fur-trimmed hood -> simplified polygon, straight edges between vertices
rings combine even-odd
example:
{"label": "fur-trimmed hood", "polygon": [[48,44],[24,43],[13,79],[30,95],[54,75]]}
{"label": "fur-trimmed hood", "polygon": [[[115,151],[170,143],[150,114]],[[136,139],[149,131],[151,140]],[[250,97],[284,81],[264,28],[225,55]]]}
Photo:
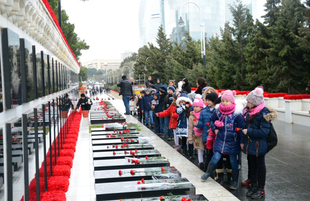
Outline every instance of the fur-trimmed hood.
{"label": "fur-trimmed hood", "polygon": [[269,122],[278,118],[278,113],[276,112],[277,111],[271,108],[267,107],[270,113],[269,113],[265,115],[263,115],[264,119],[268,122]]}
{"label": "fur-trimmed hood", "polygon": [[188,103],[192,104],[192,102],[189,98],[185,97],[179,97],[176,101],[177,106],[180,106],[179,102],[182,100],[183,100]]}

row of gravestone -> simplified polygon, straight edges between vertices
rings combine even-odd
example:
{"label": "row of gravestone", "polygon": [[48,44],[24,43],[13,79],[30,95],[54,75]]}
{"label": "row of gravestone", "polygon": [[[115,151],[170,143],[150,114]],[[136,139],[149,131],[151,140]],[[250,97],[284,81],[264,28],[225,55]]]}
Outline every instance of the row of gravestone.
{"label": "row of gravestone", "polygon": [[113,124],[108,125],[104,125],[103,128],[92,128],[91,133],[93,154],[96,198],[97,201],[106,200],[183,200],[207,200],[203,195],[196,195],[195,188],[186,178],[182,178],[181,174],[178,170],[171,166],[168,160],[161,156],[160,152],[150,144],[132,127],[126,127],[122,124]]}
{"label": "row of gravestone", "polygon": [[93,124],[102,124],[118,122],[125,122],[126,120],[114,107],[110,102],[106,101],[101,101],[105,103],[105,108],[103,108],[103,106],[99,104],[98,105],[94,105],[89,112],[90,119],[90,123]]}

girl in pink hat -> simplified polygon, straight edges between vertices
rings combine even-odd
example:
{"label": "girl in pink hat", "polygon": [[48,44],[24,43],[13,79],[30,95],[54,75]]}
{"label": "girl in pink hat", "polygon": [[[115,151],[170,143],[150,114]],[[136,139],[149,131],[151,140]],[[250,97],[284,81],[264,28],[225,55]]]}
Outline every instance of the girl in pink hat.
{"label": "girl in pink hat", "polygon": [[232,166],[232,183],[229,189],[237,189],[238,185],[239,172],[238,165],[237,156],[240,152],[240,139],[243,135],[242,130],[245,124],[242,115],[243,106],[235,104],[234,96],[237,95],[235,91],[228,90],[223,92],[221,98],[221,102],[213,114],[210,119],[210,125],[212,130],[216,135],[216,137],[213,148],[214,154],[209,164],[206,172],[201,178],[203,181],[207,180],[216,168],[217,164],[221,158],[222,154],[229,154],[230,161]]}
{"label": "girl in pink hat", "polygon": [[203,162],[204,144],[202,140],[202,135],[203,129],[199,129],[195,127],[195,122],[198,121],[199,121],[200,114],[202,109],[205,107],[202,99],[200,94],[197,94],[193,103],[194,110],[191,112],[188,120],[188,137],[187,141],[189,145],[190,159],[194,159],[195,158],[193,154],[193,147],[198,150],[198,160],[199,164],[202,164]]}

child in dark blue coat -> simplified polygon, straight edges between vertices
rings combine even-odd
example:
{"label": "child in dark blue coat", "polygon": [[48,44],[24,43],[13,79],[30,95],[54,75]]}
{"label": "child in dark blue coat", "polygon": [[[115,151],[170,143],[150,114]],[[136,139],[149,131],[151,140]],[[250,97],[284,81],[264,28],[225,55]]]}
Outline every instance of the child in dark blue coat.
{"label": "child in dark blue coat", "polygon": [[216,168],[218,162],[221,158],[222,154],[229,154],[230,161],[232,166],[232,177],[233,181],[230,187],[232,189],[237,189],[238,185],[239,172],[238,165],[237,156],[240,152],[240,139],[242,135],[242,130],[240,130],[244,128],[244,121],[242,115],[242,107],[236,106],[234,98],[235,94],[235,91],[226,90],[221,97],[221,102],[218,109],[214,112],[210,119],[210,123],[212,131],[216,134],[216,137],[213,148],[214,154],[209,164],[206,173],[200,178],[204,181],[207,180]]}
{"label": "child in dark blue coat", "polygon": [[247,193],[246,196],[256,199],[260,198],[264,196],[264,189],[266,177],[265,155],[267,152],[267,148],[268,148],[266,140],[270,131],[271,126],[270,121],[277,117],[276,111],[266,108],[264,99],[263,94],[264,93],[262,87],[257,87],[246,97],[247,103],[247,107],[244,113],[244,117],[246,121],[246,128],[248,129],[243,129],[243,136],[241,140],[241,147],[244,153],[248,155],[248,159],[249,179],[251,183],[251,187]]}
{"label": "child in dark blue coat", "polygon": [[[145,124],[148,125],[149,123],[149,127],[152,128],[153,126],[153,112],[151,106],[152,106],[152,102],[154,98],[152,94],[151,96],[151,91],[148,87],[145,92],[145,96],[143,96],[142,101],[141,108],[142,106],[142,113],[146,114],[145,115]],[[150,117],[150,125],[149,122],[148,117],[149,119]]]}

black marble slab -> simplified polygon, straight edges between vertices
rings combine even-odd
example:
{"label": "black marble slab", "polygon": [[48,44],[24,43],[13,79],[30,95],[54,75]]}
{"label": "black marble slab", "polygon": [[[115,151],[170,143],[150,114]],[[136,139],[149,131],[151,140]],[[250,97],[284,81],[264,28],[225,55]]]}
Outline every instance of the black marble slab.
{"label": "black marble slab", "polygon": [[[166,166],[168,167],[163,167],[141,168],[127,169],[113,170],[109,170],[95,171],[94,173],[95,179],[95,183],[115,182],[126,181],[133,181],[140,180],[143,178],[146,180],[152,180],[153,178],[160,179],[162,179],[181,178],[181,172],[177,171],[175,167],[170,167]],[[134,169],[134,174],[133,172]]]}
{"label": "black marble slab", "polygon": [[125,143],[128,144],[139,144],[139,139],[129,139],[129,137],[127,142],[127,137],[126,140],[125,138],[123,142],[121,139],[103,140],[93,140],[92,143],[93,146],[105,145],[109,146],[107,145],[113,145],[111,144],[117,145],[115,144],[120,145]]}
{"label": "black marble slab", "polygon": [[[204,197],[204,196],[200,194],[196,195],[175,195],[171,194],[169,195],[160,197],[156,197],[138,198],[126,199],[122,199],[122,201],[164,201],[181,201],[186,200],[186,201],[190,199],[192,201],[208,201],[208,199]],[[120,201],[118,200],[109,200],[112,201]]]}
{"label": "black marble slab", "polygon": [[109,131],[120,130],[118,131],[127,130],[136,130],[136,128],[134,127],[125,127],[127,128],[119,127],[115,128],[111,127],[112,128],[93,128],[92,127],[91,132],[98,132],[105,131]]}
{"label": "black marble slab", "polygon": [[[126,150],[126,154],[124,151],[120,151],[116,150],[117,151],[101,152],[94,152],[93,155],[93,159],[96,160],[116,159],[118,159],[128,157],[132,157],[133,155],[131,152],[134,152],[134,155],[136,158],[145,158],[146,156],[151,157],[157,156],[161,156],[160,152],[156,150],[139,150],[135,151],[135,149],[131,149],[133,150]],[[115,144],[114,147],[115,148],[116,148]]]}
{"label": "black marble slab", "polygon": [[128,138],[129,139],[137,139],[139,137],[143,137],[142,135],[138,134],[128,134],[130,135],[124,134],[120,134],[122,135],[117,134],[113,134],[111,135],[98,135],[92,136],[92,140],[107,140],[120,139],[124,138],[124,139]]}
{"label": "black marble slab", "polygon": [[146,180],[144,184],[137,184],[138,181],[115,182],[105,183],[101,183],[95,184],[96,198],[97,201],[113,199],[126,199],[133,198],[156,197],[169,195],[171,193],[174,195],[195,195],[195,188],[187,179],[183,178],[182,179],[154,180]]}
{"label": "black marble slab", "polygon": [[168,160],[162,159],[158,159],[158,157],[149,157],[149,160],[143,159],[132,159],[134,160],[138,160],[139,162],[139,164],[135,164],[135,163],[128,160],[131,160],[127,158],[123,159],[99,160],[94,160],[94,170],[103,170],[122,169],[142,168],[149,167],[157,167],[170,166],[170,164]]}
{"label": "black marble slab", "polygon": [[90,123],[93,124],[102,124],[109,123],[122,122],[126,122],[126,119],[122,118],[124,119],[111,119],[113,118],[104,119],[92,118],[91,116]]}
{"label": "black marble slab", "polygon": [[[111,131],[103,131],[99,132],[92,132],[91,135],[94,136],[101,136],[111,134],[115,135],[119,134],[119,133]],[[134,130],[130,130],[129,134],[131,135],[140,134],[139,132]],[[124,133],[120,133],[123,134],[127,134],[126,132]]]}
{"label": "black marble slab", "polygon": [[114,147],[110,145],[109,146],[105,145],[99,146],[92,146],[93,152],[103,152],[118,151],[131,150],[135,149],[140,150],[150,150],[155,148],[150,144],[128,144],[128,146],[122,147],[118,144],[118,148]]}

